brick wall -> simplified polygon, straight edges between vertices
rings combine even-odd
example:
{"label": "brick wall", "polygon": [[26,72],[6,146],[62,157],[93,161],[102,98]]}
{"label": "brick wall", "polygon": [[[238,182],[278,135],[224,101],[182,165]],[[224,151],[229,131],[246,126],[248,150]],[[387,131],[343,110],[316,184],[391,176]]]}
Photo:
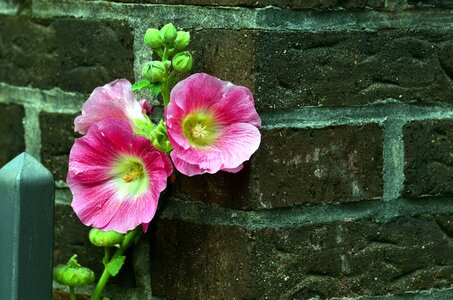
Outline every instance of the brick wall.
{"label": "brick wall", "polygon": [[[99,273],[101,255],[88,245],[85,228],[70,209],[71,195],[65,183],[69,150],[77,135],[73,131],[73,119],[92,89],[116,78],[140,79],[141,64],[149,54],[141,41],[146,28],[172,22],[178,27],[192,31],[195,71],[203,71],[252,89],[263,123],[261,147],[240,173],[205,175],[189,178],[179,174],[162,197],[159,212],[147,236],[129,255],[125,270],[109,288],[112,299],[151,299],[151,293],[159,299],[330,299],[344,297],[367,299],[453,299],[453,0],[306,0],[220,0],[125,0],[121,1],[57,0],[4,0],[0,5],[0,120],[0,167],[24,149],[40,160],[53,172],[56,182],[55,264],[62,263],[75,251],[83,262]],[[55,285],[56,300],[68,296]]]}

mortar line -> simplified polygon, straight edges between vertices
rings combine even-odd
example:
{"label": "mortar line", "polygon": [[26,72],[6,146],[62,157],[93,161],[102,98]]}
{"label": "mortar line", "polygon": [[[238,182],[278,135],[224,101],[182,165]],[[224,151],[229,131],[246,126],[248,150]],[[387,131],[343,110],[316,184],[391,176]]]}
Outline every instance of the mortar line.
{"label": "mortar line", "polygon": [[[453,118],[453,105],[442,103],[425,105],[421,104],[415,105],[397,101],[393,99],[386,99],[373,104],[359,106],[317,107],[309,106],[301,108],[260,113],[263,123],[263,129],[294,128],[324,128],[329,126],[346,125],[360,125],[372,123],[384,124],[386,120],[394,118],[400,119],[405,122],[434,119],[439,120]],[[55,113],[66,113],[71,114],[80,112],[84,102],[88,99],[88,95],[72,92],[64,91],[58,88],[47,90],[37,88],[18,86],[0,82],[0,103],[27,105],[39,108],[41,111]],[[158,105],[155,109],[156,113],[164,112]]]}
{"label": "mortar line", "polygon": [[58,88],[47,90],[36,88],[21,86],[17,86],[6,83],[0,82],[0,103],[13,104],[19,104],[37,108],[41,111],[60,113],[75,113],[80,112],[82,106],[88,97],[87,95],[71,92],[63,91]]}
{"label": "mortar line", "polygon": [[[271,6],[260,8],[217,6],[206,7],[190,5],[143,4],[135,3],[115,3],[103,1],[89,2],[83,2],[71,0],[49,0],[45,1],[33,0],[32,5],[33,16],[45,18],[69,16],[78,18],[111,19],[130,21],[139,19],[144,20],[150,20],[157,19],[175,23],[185,28],[214,28],[237,29],[288,30],[313,32],[354,30],[361,31],[373,31],[396,28],[405,29],[436,29],[447,30],[453,28],[453,21],[449,10],[436,10],[435,13],[424,10],[401,11],[398,18],[394,18],[394,12],[381,12],[373,10],[367,11],[345,11],[339,10],[318,12],[313,10],[298,10],[284,9]],[[275,18],[276,14],[280,18]]]}
{"label": "mortar line", "polygon": [[26,152],[31,155],[38,160],[41,161],[41,153],[40,155],[41,147],[41,132],[40,128],[39,119],[40,110],[38,107],[27,104],[24,105],[25,113],[24,120],[23,118],[24,135]]}
{"label": "mortar line", "polygon": [[225,208],[210,204],[182,200],[174,198],[163,200],[167,203],[157,212],[160,219],[180,220],[202,225],[236,226],[248,229],[260,229],[269,227],[278,228],[290,226],[301,226],[332,223],[333,222],[349,222],[365,220],[370,220],[377,223],[386,223],[396,218],[430,214],[453,214],[453,201],[447,197],[440,198],[426,197],[427,199],[409,200],[401,198],[396,201],[367,201],[340,203],[331,203],[311,204],[280,208],[266,209],[255,211],[247,211]]}
{"label": "mortar line", "polygon": [[402,119],[392,119],[384,122],[383,162],[383,175],[384,187],[383,200],[386,201],[395,200],[401,197],[401,195],[404,185],[404,150],[403,127],[405,123]]}
{"label": "mortar line", "polygon": [[11,15],[16,15],[19,9],[19,5],[18,3],[14,3],[8,2],[9,3],[4,2],[0,2],[0,14]]}

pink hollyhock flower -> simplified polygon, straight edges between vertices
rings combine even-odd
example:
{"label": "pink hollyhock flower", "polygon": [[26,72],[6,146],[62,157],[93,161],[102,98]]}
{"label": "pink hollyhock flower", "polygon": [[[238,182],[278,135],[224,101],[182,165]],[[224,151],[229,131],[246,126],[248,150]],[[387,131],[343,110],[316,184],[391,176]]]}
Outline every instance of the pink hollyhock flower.
{"label": "pink hollyhock flower", "polygon": [[171,99],[165,111],[165,116],[169,140],[174,148],[171,155],[176,168],[182,173],[189,176],[205,173],[215,173],[221,170],[229,172],[237,172],[242,169],[244,161],[248,160],[253,153],[258,149],[261,137],[258,129],[261,125],[261,121],[255,109],[253,97],[249,89],[226,82],[204,73],[197,73],[178,83],[171,92]]}
{"label": "pink hollyhock flower", "polygon": [[131,83],[125,79],[119,79],[100,87],[95,88],[89,98],[84,104],[82,108],[82,115],[75,118],[75,130],[83,134],[87,133],[88,129],[95,123],[107,119],[119,119],[128,120],[132,126],[135,120],[141,120],[146,121],[144,115],[148,114],[151,110],[151,105],[144,100],[137,101],[134,94],[131,90]]}
{"label": "pink hollyhock flower", "polygon": [[123,233],[134,228],[140,224],[144,224],[144,230],[154,216],[157,206],[159,195],[165,188],[167,178],[172,172],[172,165],[170,159],[162,152],[154,148],[148,139],[132,133],[131,127],[126,120],[108,119],[91,125],[87,135],[76,140],[70,152],[67,181],[73,195],[72,208],[84,224],[103,230],[113,230]]}

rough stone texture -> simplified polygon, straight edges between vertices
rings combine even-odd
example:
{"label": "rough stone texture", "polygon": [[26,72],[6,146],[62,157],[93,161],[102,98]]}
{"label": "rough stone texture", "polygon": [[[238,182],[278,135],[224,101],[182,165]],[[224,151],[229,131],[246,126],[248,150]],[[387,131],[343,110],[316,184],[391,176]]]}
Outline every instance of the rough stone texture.
{"label": "rough stone texture", "polygon": [[252,168],[255,172],[257,189],[259,191],[258,200],[261,205],[273,207],[279,207],[309,202],[337,202],[356,201],[382,197],[382,135],[381,128],[374,124],[360,126],[340,126],[321,129],[278,129],[263,133],[262,143],[253,161]]}
{"label": "rough stone texture", "polygon": [[34,87],[49,89],[54,87],[58,87],[64,90],[88,93],[96,87],[118,78],[133,79],[133,39],[131,30],[125,22],[115,22],[73,19],[40,20],[13,16],[0,16],[0,81],[6,82],[17,85],[30,85]]}
{"label": "rough stone texture", "polygon": [[19,105],[9,104],[0,104],[0,137],[2,146],[0,148],[0,168],[2,167],[12,159],[16,156],[25,151],[24,131],[23,126],[22,120],[24,116],[24,111],[23,107]]}
{"label": "rough stone texture", "polygon": [[434,287],[439,288],[451,286],[453,278],[453,262],[451,238],[436,222],[436,218],[426,217],[421,218],[401,217],[386,224],[378,224],[367,221],[329,224],[320,226],[304,226],[297,228],[269,229],[259,232],[256,245],[257,249],[256,274],[259,294],[257,298],[307,299],[318,296],[322,298],[337,296],[377,295],[390,293],[399,294],[409,290],[421,290]]}
{"label": "rough stone texture", "polygon": [[253,31],[248,30],[232,31],[234,30],[209,29],[196,31],[194,29],[191,33],[191,46],[194,62],[193,73],[200,72],[204,72],[225,80],[232,82],[237,85],[242,85],[252,89],[254,85],[254,54],[255,40]]}
{"label": "rough stone texture", "polygon": [[366,295],[400,294],[406,291],[450,287],[453,282],[453,256],[451,228],[447,232],[439,222],[446,222],[451,226],[452,215],[400,217],[382,225],[368,220],[352,222],[338,222],[323,224],[258,229],[249,231],[229,226],[211,225],[199,225],[178,220],[160,220],[157,225],[156,240],[151,243],[151,269],[153,294],[186,299],[216,299],[220,297],[228,299],[299,299],[339,297]]}
{"label": "rough stone texture", "polygon": [[401,2],[397,0],[390,1],[380,0],[306,0],[302,1],[294,0],[218,0],[214,0],[114,0],[111,2],[137,3],[160,4],[179,4],[190,5],[213,6],[234,6],[257,7],[264,7],[270,5],[283,8],[302,9],[310,9],[325,10],[336,9],[361,8],[368,8],[383,9],[389,4],[393,4],[393,2]]}
{"label": "rough stone texture", "polygon": [[77,115],[41,112],[40,115],[41,139],[42,144],[41,149],[41,161],[53,174],[55,180],[66,180],[68,169],[68,163],[69,153],[76,137],[81,136],[74,132],[74,119]]}
{"label": "rough stone texture", "polygon": [[230,226],[219,226],[199,225],[180,221],[160,220],[151,242],[150,257],[151,261],[150,265],[152,292],[157,296],[175,297],[179,299],[250,299],[254,296],[250,260],[250,252],[253,245],[253,238],[250,232]]}
{"label": "rough stone texture", "polygon": [[246,163],[244,169],[237,173],[219,172],[215,174],[206,174],[189,177],[175,171],[176,177],[174,183],[168,185],[169,194],[178,198],[191,201],[199,201],[211,204],[216,204],[225,207],[240,209],[250,209],[257,205],[251,202],[252,195],[250,189],[250,183],[251,173],[250,164]]}
{"label": "rough stone texture", "polygon": [[453,57],[452,53],[453,43],[453,32],[387,30],[376,32],[331,32],[319,33],[295,32],[261,32],[256,38],[256,56],[255,61],[256,77],[255,94],[258,109],[265,110],[299,107],[309,105],[319,106],[360,105],[388,98],[392,98],[407,102],[429,103],[436,102],[452,102],[453,86]]}
{"label": "rough stone texture", "polygon": [[189,200],[217,204],[225,207],[243,209],[253,209],[283,207],[312,202],[343,202],[364,200],[382,197],[382,137],[381,128],[377,125],[371,124],[362,126],[340,126],[321,129],[285,129],[263,130],[261,146],[248,165],[240,172],[236,174],[221,173],[214,175],[204,175],[192,177],[178,176],[171,189],[172,196]]}
{"label": "rough stone texture", "polygon": [[416,197],[426,195],[453,195],[453,120],[433,121],[417,121],[407,124],[404,129],[405,153],[405,183],[404,196],[409,197]]}

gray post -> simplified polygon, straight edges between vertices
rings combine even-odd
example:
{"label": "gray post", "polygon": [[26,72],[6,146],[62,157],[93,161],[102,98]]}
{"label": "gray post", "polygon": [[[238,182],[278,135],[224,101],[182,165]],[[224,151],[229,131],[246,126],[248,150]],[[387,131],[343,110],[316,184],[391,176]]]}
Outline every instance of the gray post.
{"label": "gray post", "polygon": [[11,161],[0,170],[0,298],[7,300],[18,300],[27,299],[46,300],[51,299],[52,289],[52,267],[53,233],[54,193],[54,183],[52,174],[34,158],[26,153],[22,153]]}

